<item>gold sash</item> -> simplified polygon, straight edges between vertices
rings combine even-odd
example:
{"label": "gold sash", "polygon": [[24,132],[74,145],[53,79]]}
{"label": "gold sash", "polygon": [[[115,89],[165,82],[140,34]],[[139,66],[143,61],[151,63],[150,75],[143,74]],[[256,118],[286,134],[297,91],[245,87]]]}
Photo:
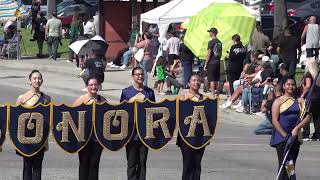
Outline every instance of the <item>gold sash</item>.
{"label": "gold sash", "polygon": [[89,105],[90,105],[94,103],[94,102],[98,102],[97,101],[94,97],[92,97],[84,104]]}
{"label": "gold sash", "polygon": [[140,92],[136,94],[136,95],[129,99],[129,102],[134,102],[135,100],[139,101],[143,101],[145,99],[145,95],[142,93]]}
{"label": "gold sash", "polygon": [[294,98],[288,98],[283,102],[282,103],[280,106],[280,113],[282,113],[288,109],[294,104],[295,100]]}
{"label": "gold sash", "polygon": [[27,101],[25,101],[22,105],[30,107],[34,106],[38,104],[41,96],[37,94],[33,94]]}

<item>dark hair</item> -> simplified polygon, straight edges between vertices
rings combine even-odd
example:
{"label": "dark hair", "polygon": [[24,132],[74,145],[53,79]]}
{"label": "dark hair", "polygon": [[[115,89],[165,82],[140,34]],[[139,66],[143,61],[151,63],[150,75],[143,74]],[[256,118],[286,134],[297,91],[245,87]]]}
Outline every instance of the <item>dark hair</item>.
{"label": "dark hair", "polygon": [[289,80],[293,80],[296,86],[296,81],[294,77],[291,75],[284,77],[283,81],[283,85],[289,81]]}
{"label": "dark hair", "polygon": [[31,80],[32,75],[35,73],[39,73],[42,79],[42,75],[39,70],[32,70],[30,74],[29,75],[29,80]]}
{"label": "dark hair", "polygon": [[235,42],[240,42],[241,39],[239,34],[236,34],[232,36],[232,40],[237,41]]}
{"label": "dark hair", "polygon": [[132,73],[130,74],[134,75],[134,73],[136,70],[140,70],[143,71],[143,69],[142,68],[138,66],[139,67],[136,67],[132,69]]}
{"label": "dark hair", "polygon": [[188,81],[189,83],[191,79],[191,78],[195,76],[198,76],[200,79],[200,75],[196,73],[192,73],[189,78]]}
{"label": "dark hair", "polygon": [[147,31],[148,32],[144,32],[143,35],[145,35],[147,39],[150,39],[148,40],[152,39],[152,34],[151,33]]}
{"label": "dark hair", "polygon": [[53,11],[52,14],[53,17],[57,17],[57,12],[55,11]]}
{"label": "dark hair", "polygon": [[95,76],[90,76],[87,80],[86,78],[85,85],[88,86],[88,84],[91,79],[93,79],[97,80],[98,84],[101,84],[101,82],[99,82],[98,78]]}
{"label": "dark hair", "polygon": [[161,56],[157,59],[156,64],[156,65],[160,65],[164,66],[164,60],[162,56]]}

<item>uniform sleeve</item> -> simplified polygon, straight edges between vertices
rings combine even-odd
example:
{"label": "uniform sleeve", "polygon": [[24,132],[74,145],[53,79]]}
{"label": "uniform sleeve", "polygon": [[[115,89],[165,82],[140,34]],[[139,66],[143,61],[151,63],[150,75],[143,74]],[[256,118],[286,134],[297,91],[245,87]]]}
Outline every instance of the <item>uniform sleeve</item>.
{"label": "uniform sleeve", "polygon": [[154,91],[152,89],[150,92],[150,96],[149,100],[155,102],[156,102],[155,97]]}
{"label": "uniform sleeve", "polygon": [[125,91],[123,89],[121,95],[120,99],[120,103],[124,101],[125,100],[127,100],[125,93]]}

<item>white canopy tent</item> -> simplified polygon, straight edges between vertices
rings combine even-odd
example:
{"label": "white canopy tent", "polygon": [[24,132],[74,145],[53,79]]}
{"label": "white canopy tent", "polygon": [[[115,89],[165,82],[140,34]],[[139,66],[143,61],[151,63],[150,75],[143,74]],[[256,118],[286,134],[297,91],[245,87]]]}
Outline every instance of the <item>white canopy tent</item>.
{"label": "white canopy tent", "polygon": [[[159,41],[162,42],[165,36],[169,26],[172,22],[173,23],[185,22],[192,16],[196,14],[211,4],[215,2],[228,3],[239,3],[233,0],[174,0],[145,13],[141,14],[140,21],[140,31],[142,31],[142,22],[153,24],[157,24],[159,29]],[[251,14],[258,18],[260,17],[260,13],[250,8],[246,7]]]}

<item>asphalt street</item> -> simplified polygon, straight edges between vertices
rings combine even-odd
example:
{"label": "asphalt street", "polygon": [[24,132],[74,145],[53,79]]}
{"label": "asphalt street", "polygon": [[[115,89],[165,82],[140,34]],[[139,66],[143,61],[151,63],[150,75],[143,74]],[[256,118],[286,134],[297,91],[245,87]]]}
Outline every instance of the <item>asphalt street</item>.
{"label": "asphalt street", "polygon": [[[202,163],[202,180],[274,180],[276,175],[277,163],[277,159],[275,149],[269,146],[270,136],[257,136],[253,134],[253,129],[262,119],[253,115],[239,114],[229,110],[225,111],[219,111],[219,122],[217,127],[215,136],[211,143],[206,149]],[[39,64],[46,62],[39,61],[38,65],[44,76],[43,90],[52,97],[56,103],[72,103],[76,97],[84,93],[80,91],[84,87],[83,82],[76,78],[78,70],[70,65],[65,64],[61,62],[61,68],[67,68],[64,66],[70,66],[66,73],[56,72],[52,69],[41,68]],[[182,158],[180,149],[175,144],[175,138],[165,148],[160,151],[149,150],[147,169],[147,180],[180,180],[182,171]],[[54,141],[51,137],[49,142],[50,146],[49,150],[45,154],[43,165],[42,179],[47,180],[74,180],[78,179],[78,155],[65,153]],[[0,61],[0,104],[7,103],[14,103],[19,94],[23,93],[29,88],[27,76],[34,67],[35,62],[31,61],[28,66],[28,62],[21,62],[21,68],[15,64],[11,66]],[[320,150],[320,142],[307,142],[302,145],[297,164],[297,179],[308,180],[319,180],[320,175],[319,170],[320,160],[319,156]],[[106,150],[103,152],[100,163],[100,179],[117,180],[126,180],[126,164],[125,149],[119,151],[113,152]],[[3,150],[0,154],[0,180],[15,180],[22,179],[22,158],[16,154],[9,138],[7,138],[3,146]],[[103,89],[102,94],[112,101],[117,101],[122,89],[130,84],[130,75],[128,71],[116,72],[107,72],[107,78]]]}

